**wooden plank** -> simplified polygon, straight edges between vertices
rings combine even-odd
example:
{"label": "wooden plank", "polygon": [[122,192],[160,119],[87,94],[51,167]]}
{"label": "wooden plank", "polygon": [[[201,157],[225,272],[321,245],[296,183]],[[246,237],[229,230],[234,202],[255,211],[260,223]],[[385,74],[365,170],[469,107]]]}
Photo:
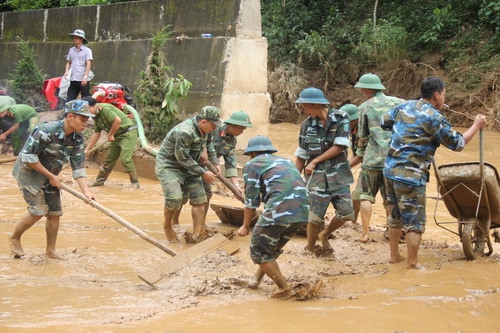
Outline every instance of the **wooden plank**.
{"label": "wooden plank", "polygon": [[[184,251],[179,253],[173,258],[168,260],[165,266],[158,268],[154,268],[137,276],[150,286],[154,287],[154,284],[173,273],[187,266],[201,258],[218,249],[224,249],[229,254],[236,253],[240,247],[236,244],[229,246],[232,242],[220,233],[218,233],[210,238],[200,243],[196,244]],[[227,251],[223,248],[227,245]]]}

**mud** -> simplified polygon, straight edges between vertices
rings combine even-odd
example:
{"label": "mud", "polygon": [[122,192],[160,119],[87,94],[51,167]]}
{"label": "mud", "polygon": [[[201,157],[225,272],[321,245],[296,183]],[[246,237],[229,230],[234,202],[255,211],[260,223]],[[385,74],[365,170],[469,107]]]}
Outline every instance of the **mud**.
{"label": "mud", "polygon": [[[296,237],[287,245],[278,261],[284,274],[293,286],[312,285],[320,280],[323,285],[317,298],[303,301],[270,299],[269,295],[276,290],[268,278],[255,290],[244,288],[257,268],[250,260],[248,247],[249,237],[233,239],[241,249],[231,256],[222,251],[213,252],[163,280],[153,290],[136,276],[156,267],[160,272],[172,257],[139,237],[107,216],[67,193],[63,193],[63,210],[57,248],[66,260],[61,261],[45,258],[45,226],[42,220],[21,238],[26,256],[22,259],[11,259],[7,238],[25,211],[26,205],[11,175],[12,163],[0,164],[1,205],[0,210],[0,331],[5,332],[297,332],[366,331],[374,332],[471,331],[493,332],[498,330],[498,310],[500,306],[500,289],[498,284],[500,244],[494,242],[494,255],[466,262],[458,236],[435,225],[434,214],[437,191],[434,177],[428,187],[427,229],[420,249],[420,259],[425,271],[405,270],[405,263],[388,264],[389,246],[383,235],[385,224],[383,209],[378,203],[374,205],[369,243],[360,243],[355,241],[361,234],[361,224],[350,222],[336,232],[330,241],[334,254],[318,257],[304,255],[305,237]],[[141,178],[141,190],[130,190],[127,174],[114,171],[104,187],[92,188],[98,201],[153,237],[167,244],[162,229],[162,197],[160,185],[155,179]],[[299,125],[279,124],[270,126],[271,139],[282,156],[293,158]],[[462,153],[455,153],[440,147],[436,158],[438,164],[478,160],[478,142],[476,137]],[[485,160],[499,169],[500,153],[494,146],[500,139],[500,133],[487,132],[485,136]],[[227,205],[242,205],[219,185],[212,202]],[[235,227],[220,223],[214,212],[210,210],[207,220],[209,226],[222,233],[230,233]],[[450,221],[450,228],[456,229],[456,222],[442,204],[435,213],[437,219]],[[188,205],[180,215],[183,229],[192,230]],[[167,245],[180,252],[194,245],[182,243]],[[89,164],[88,173],[90,181],[98,174],[94,164]],[[71,179],[70,170],[64,170],[63,177]],[[70,185],[78,189],[76,181]]]}

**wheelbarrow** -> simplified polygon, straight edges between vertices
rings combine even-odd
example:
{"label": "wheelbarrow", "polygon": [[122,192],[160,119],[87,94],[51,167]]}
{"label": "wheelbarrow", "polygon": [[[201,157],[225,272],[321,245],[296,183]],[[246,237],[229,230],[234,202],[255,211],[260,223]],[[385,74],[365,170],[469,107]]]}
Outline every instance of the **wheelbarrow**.
{"label": "wheelbarrow", "polygon": [[[500,178],[497,170],[493,165],[483,162],[482,153],[482,130],[480,136],[480,162],[470,162],[446,164],[438,167],[434,164],[439,196],[435,206],[434,219],[437,225],[459,236],[462,243],[463,251],[467,260],[474,260],[476,256],[490,256],[494,251],[488,230],[500,227]],[[440,198],[443,201],[448,211],[458,222],[458,233],[452,230],[446,226],[455,222],[438,222],[436,215]]]}

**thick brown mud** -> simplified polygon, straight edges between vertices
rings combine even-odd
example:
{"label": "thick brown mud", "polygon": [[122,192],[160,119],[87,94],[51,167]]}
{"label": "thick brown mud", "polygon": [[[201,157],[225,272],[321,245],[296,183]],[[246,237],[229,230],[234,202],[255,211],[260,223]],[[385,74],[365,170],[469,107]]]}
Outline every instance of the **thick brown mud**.
{"label": "thick brown mud", "polygon": [[[249,237],[233,239],[241,248],[232,257],[221,251],[213,252],[159,282],[154,290],[139,279],[138,275],[156,267],[160,272],[172,257],[141,238],[109,217],[68,193],[63,191],[63,211],[56,250],[67,259],[62,261],[45,258],[45,225],[43,219],[22,236],[25,255],[21,260],[11,258],[7,238],[25,212],[26,205],[11,174],[12,163],[0,164],[0,331],[5,332],[323,332],[340,331],[363,332],[493,332],[499,329],[500,288],[498,282],[500,271],[500,243],[494,243],[494,255],[466,261],[458,236],[437,226],[433,219],[450,222],[449,228],[456,231],[457,223],[441,204],[434,215],[437,192],[434,176],[428,186],[427,227],[420,250],[420,260],[425,270],[406,270],[405,263],[389,264],[389,246],[383,235],[385,224],[383,209],[378,201],[374,206],[370,235],[373,240],[365,244],[354,241],[361,235],[361,224],[350,222],[336,232],[330,242],[335,251],[332,256],[318,257],[304,255],[305,237],[297,236],[287,245],[278,261],[284,274],[292,284],[324,282],[319,298],[302,302],[294,300],[279,301],[268,298],[275,288],[267,277],[256,291],[244,287],[256,269],[249,256]],[[193,244],[167,244],[161,225],[163,200],[159,183],[155,179],[141,178],[141,190],[130,190],[127,174],[113,171],[105,187],[92,188],[98,202],[179,253]],[[270,125],[271,140],[279,150],[278,155],[293,158],[299,126],[290,124]],[[478,137],[463,152],[457,153],[439,147],[436,159],[437,164],[479,160]],[[500,169],[499,133],[485,132],[485,161]],[[218,186],[212,202],[241,208],[241,202],[229,196],[229,192]],[[207,220],[209,226],[223,233],[236,228],[220,223],[214,212],[210,210]],[[186,205],[181,216],[181,226],[187,230],[191,229],[190,210]],[[78,189],[76,182],[71,182],[71,172],[67,169],[62,173],[73,188]],[[93,163],[88,167],[89,182],[96,176],[97,170]]]}

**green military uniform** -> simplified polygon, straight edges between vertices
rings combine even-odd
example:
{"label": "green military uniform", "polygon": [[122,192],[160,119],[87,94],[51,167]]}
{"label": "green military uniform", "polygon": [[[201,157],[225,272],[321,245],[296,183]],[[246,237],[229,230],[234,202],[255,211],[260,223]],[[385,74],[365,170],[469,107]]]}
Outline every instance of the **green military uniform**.
{"label": "green military uniform", "polygon": [[384,178],[382,172],[389,147],[390,137],[391,133],[380,128],[380,121],[382,117],[386,112],[404,102],[404,100],[399,98],[385,95],[382,91],[376,91],[373,97],[364,102],[359,106],[358,141],[357,155],[363,157],[362,168],[356,189],[352,195],[355,200],[367,200],[373,203],[375,202],[375,197],[379,190],[384,201],[384,205],[386,205],[386,197],[384,183]]}
{"label": "green military uniform", "polygon": [[16,131],[12,132],[12,137],[13,153],[16,157],[19,154],[29,134],[31,133],[38,123],[39,119],[39,115],[34,108],[28,105],[24,104],[17,104],[13,105],[0,105],[0,112],[6,111],[11,113],[12,116],[7,114],[4,118],[7,121],[11,121],[13,125],[18,124],[19,126]]}
{"label": "green military uniform", "polygon": [[208,202],[201,176],[207,171],[199,163],[200,159],[205,148],[207,149],[208,157],[209,161],[214,164],[218,164],[217,156],[212,143],[212,135],[204,134],[198,127],[197,122],[197,118],[193,117],[179,124],[170,130],[164,139],[156,157],[155,173],[157,177],[161,182],[165,199],[165,208],[172,210],[177,210],[181,208],[183,199],[183,193],[187,194],[193,204],[200,204]]}
{"label": "green military uniform", "polygon": [[97,112],[94,119],[94,132],[99,134],[102,130],[109,132],[116,117],[120,117],[121,121],[119,129],[114,134],[115,140],[110,143],[109,151],[101,168],[102,172],[107,175],[112,171],[118,159],[121,158],[125,171],[129,173],[135,171],[135,166],[132,157],[138,140],[137,127],[127,115],[119,109],[112,105],[107,103],[97,103]]}

